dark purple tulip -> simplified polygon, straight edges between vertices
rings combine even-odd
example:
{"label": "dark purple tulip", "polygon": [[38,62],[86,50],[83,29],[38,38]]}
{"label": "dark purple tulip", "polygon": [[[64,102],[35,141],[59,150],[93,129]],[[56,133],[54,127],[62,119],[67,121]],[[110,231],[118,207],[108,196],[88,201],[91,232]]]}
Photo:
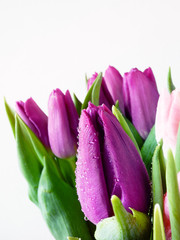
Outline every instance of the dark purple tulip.
{"label": "dark purple tulip", "polygon": [[32,98],[29,98],[25,103],[22,101],[20,101],[16,102],[16,111],[17,113],[26,124],[36,135],[46,147],[49,147],[48,130],[47,131],[48,122],[48,118],[44,112],[43,112]]}
{"label": "dark purple tulip", "polygon": [[48,130],[50,145],[53,152],[57,157],[63,158],[67,158],[72,156],[76,154],[77,144],[77,139],[78,131],[77,133],[78,121],[78,114],[75,107],[70,95],[69,91],[66,91],[65,95],[62,93],[60,89],[56,89],[50,94],[48,106],[49,117],[48,118]]}
{"label": "dark purple tulip", "polygon": [[126,134],[117,120],[107,107],[104,105],[96,107],[90,102],[87,109],[82,111],[79,124],[79,139],[78,156],[76,172],[76,183],[77,191],[82,210],[87,218],[96,225],[101,219],[109,217],[113,215],[110,199],[112,195],[118,196],[121,200],[124,207],[125,207],[128,212],[130,207],[147,214],[150,202],[150,181],[144,164],[135,146],[127,134]]}
{"label": "dark purple tulip", "polygon": [[145,139],[150,131],[155,122],[155,118],[158,99],[159,98],[159,94],[157,88],[155,79],[152,71],[150,67],[143,72],[139,71],[138,69],[134,68],[129,72],[124,74],[124,94],[125,108],[126,114],[130,119],[142,137],[143,138]]}
{"label": "dark purple tulip", "polygon": [[[100,92],[100,96],[99,103],[100,105],[104,103],[110,110],[112,106],[112,105],[116,104],[115,103],[112,98],[110,94],[108,89],[104,80],[104,78],[102,78],[102,82]],[[89,90],[89,89],[93,83],[96,79],[98,75],[96,72],[88,81],[87,89]]]}
{"label": "dark purple tulip", "polygon": [[109,66],[105,72],[104,79],[104,80],[109,91],[113,99],[114,103],[118,100],[119,102],[119,106],[123,114],[125,113],[124,108],[123,90],[123,79],[121,75],[118,71],[118,70],[111,66]]}

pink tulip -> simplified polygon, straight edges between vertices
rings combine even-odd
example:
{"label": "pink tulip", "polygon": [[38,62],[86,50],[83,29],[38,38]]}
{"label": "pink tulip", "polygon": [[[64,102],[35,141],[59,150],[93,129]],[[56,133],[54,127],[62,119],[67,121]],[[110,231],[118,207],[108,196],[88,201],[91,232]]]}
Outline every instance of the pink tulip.
{"label": "pink tulip", "polygon": [[165,152],[170,148],[175,153],[176,146],[177,136],[180,120],[180,91],[176,90],[174,90],[170,95],[167,90],[163,90],[163,91],[160,95],[157,108],[156,120],[155,125],[156,133],[156,137],[157,141],[160,141],[160,139],[163,139],[163,148]]}

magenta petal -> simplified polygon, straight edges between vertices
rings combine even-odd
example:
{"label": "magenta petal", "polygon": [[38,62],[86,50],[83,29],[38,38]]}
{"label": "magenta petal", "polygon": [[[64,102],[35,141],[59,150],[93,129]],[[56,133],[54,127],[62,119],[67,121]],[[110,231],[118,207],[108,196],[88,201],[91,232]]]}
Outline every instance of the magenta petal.
{"label": "magenta petal", "polygon": [[148,175],[146,169],[142,160],[136,148],[133,143],[129,137],[124,131],[118,121],[111,115],[105,111],[101,111],[101,118],[103,123],[104,131],[104,140],[103,157],[104,161],[103,163],[106,180],[110,196],[117,195],[121,200],[123,204],[127,211],[129,211],[129,207],[133,208],[139,211],[147,213],[149,208],[150,200],[150,184]]}
{"label": "magenta petal", "polygon": [[104,79],[104,80],[111,95],[113,99],[114,103],[118,100],[119,101],[119,105],[122,113],[124,114],[125,113],[124,108],[123,90],[123,79],[118,70],[111,66],[109,66],[105,72]]}
{"label": "magenta petal", "polygon": [[65,94],[66,110],[67,108],[68,117],[71,131],[72,135],[73,133],[74,141],[77,142],[78,130],[77,131],[79,121],[79,117],[77,111],[73,102],[70,94],[68,90],[67,90]]}
{"label": "magenta petal", "polygon": [[87,87],[87,89],[88,91],[96,79],[98,75],[98,74],[96,71],[89,80],[88,78]]}
{"label": "magenta petal", "polygon": [[[149,68],[145,69],[143,73],[144,73],[147,78],[153,82],[154,82],[154,83],[156,87],[156,81],[152,70],[149,66]],[[156,89],[157,91],[157,86]]]}
{"label": "magenta petal", "polygon": [[137,69],[132,69],[129,73],[125,73],[124,76],[124,97],[126,105],[126,113],[142,137],[143,138],[145,139],[153,126],[155,122],[155,119],[157,104],[159,96],[157,89],[156,83],[154,81],[151,74],[151,79],[147,78],[147,76],[143,73]]}
{"label": "magenta petal", "polygon": [[42,142],[45,146],[49,147],[48,128],[47,130],[48,122],[48,118],[46,114],[41,110],[32,98],[30,98],[25,102],[24,107],[25,111],[30,120],[36,128],[38,131],[39,138],[40,138]]}
{"label": "magenta petal", "polygon": [[[102,78],[101,88],[100,91],[99,104],[102,105],[100,104],[105,104],[110,110],[112,106],[113,105],[116,103],[113,100],[111,95],[108,89],[104,80],[104,78]],[[87,87],[88,91],[89,89],[92,85],[96,79],[98,75],[96,72],[88,81]]]}
{"label": "magenta petal", "polygon": [[24,108],[24,102],[22,101],[18,101],[15,106],[16,110],[17,113],[29,128],[38,136],[38,131],[34,125],[32,124],[27,115]]}
{"label": "magenta petal", "polygon": [[49,98],[48,107],[49,116],[48,121],[48,129],[50,145],[53,152],[56,156],[62,158],[66,158],[75,155],[76,143],[75,143],[71,133],[70,130],[68,116],[66,108],[65,97],[63,93],[58,89],[55,89],[51,94]]}
{"label": "magenta petal", "polygon": [[121,200],[126,210],[130,211],[129,207],[133,208],[139,211],[147,213],[149,208],[151,191],[149,177],[143,162],[137,150],[132,141],[124,131],[115,117],[112,113],[105,105],[96,107],[91,103],[89,103],[87,110],[83,110],[80,120],[79,127],[79,139],[78,156],[76,174],[77,192],[82,209],[88,219],[96,224],[102,219],[113,216],[113,213],[110,204],[111,195],[117,195]]}
{"label": "magenta petal", "polygon": [[46,147],[49,147],[48,131],[47,130],[48,119],[45,113],[43,112],[32,98],[30,98],[24,103],[21,101],[16,103],[16,111],[18,114],[26,124],[36,135]]}
{"label": "magenta petal", "polygon": [[108,197],[105,179],[104,177],[99,142],[98,138],[98,134],[95,129],[87,112],[84,110],[81,115],[79,126],[79,141],[78,156],[76,172],[76,184],[79,200],[81,204],[82,210],[87,218],[92,222],[96,224],[102,219],[106,218],[111,215],[111,211],[110,200]]}

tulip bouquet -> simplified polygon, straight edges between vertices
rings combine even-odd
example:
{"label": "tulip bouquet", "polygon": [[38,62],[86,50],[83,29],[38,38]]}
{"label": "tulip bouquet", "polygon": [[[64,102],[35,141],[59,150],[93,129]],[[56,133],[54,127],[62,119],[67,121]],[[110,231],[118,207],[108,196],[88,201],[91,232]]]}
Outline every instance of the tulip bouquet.
{"label": "tulip bouquet", "polygon": [[47,224],[55,239],[60,240],[94,240],[146,240],[151,239],[160,240],[171,239],[175,240],[180,239],[180,196],[179,192],[180,184],[180,132],[179,128],[180,116],[180,92],[173,86],[170,70],[168,77],[168,90],[159,95],[153,71],[149,68],[142,72],[137,69],[133,69],[122,77],[114,67],[109,66],[104,75],[95,73],[87,82],[87,95],[82,103],[74,93],[73,100],[68,90],[64,95],[60,89],[54,90],[50,95],[48,103],[48,116],[43,112],[32,98],[24,102],[16,102],[15,113],[5,101],[6,111],[15,137],[20,166],[23,174],[28,184],[30,200],[39,208]]}

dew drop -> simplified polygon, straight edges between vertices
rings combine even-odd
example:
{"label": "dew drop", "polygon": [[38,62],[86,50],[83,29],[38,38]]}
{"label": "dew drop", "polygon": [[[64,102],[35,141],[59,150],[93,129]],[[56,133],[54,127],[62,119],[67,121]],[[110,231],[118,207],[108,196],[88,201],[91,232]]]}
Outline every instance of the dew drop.
{"label": "dew drop", "polygon": [[92,145],[96,142],[94,140],[90,140],[88,143],[91,145]]}
{"label": "dew drop", "polygon": [[115,182],[119,182],[119,178],[114,178]]}
{"label": "dew drop", "polygon": [[88,221],[88,219],[85,215],[84,220],[87,221]]}

